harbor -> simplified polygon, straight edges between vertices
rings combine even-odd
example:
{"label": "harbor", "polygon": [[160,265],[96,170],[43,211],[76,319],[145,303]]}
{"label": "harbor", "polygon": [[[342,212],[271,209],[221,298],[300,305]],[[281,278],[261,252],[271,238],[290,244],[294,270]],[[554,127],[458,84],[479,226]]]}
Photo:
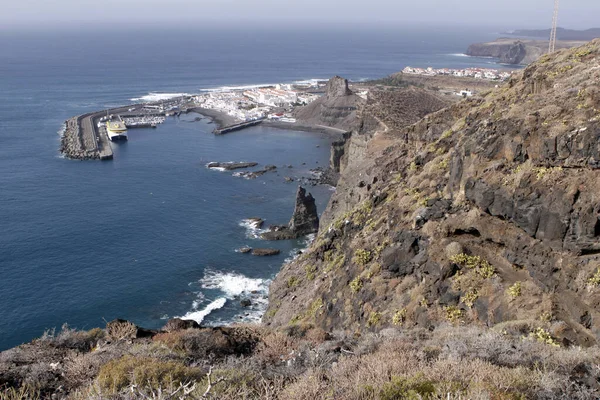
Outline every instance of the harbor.
{"label": "harbor", "polygon": [[69,119],[65,124],[66,128],[61,140],[61,152],[67,158],[83,160],[109,160],[113,158],[112,142],[128,140],[127,129],[155,127],[165,122],[168,116],[178,116],[183,113],[196,112],[208,116],[218,123],[213,132],[216,136],[258,125],[266,120],[283,122],[291,125],[296,122],[293,113],[295,107],[308,104],[321,96],[325,83],[317,81],[305,84],[264,86],[252,88],[210,91],[194,96],[181,96],[166,100],[130,105],[86,114]]}
{"label": "harbor", "polygon": [[182,112],[187,112],[190,101],[189,97],[179,97],[165,102],[146,104],[135,104],[86,114],[66,120],[65,129],[61,139],[61,152],[68,158],[82,160],[109,160],[113,158],[112,140],[127,140],[126,130],[134,128],[155,127],[165,122],[167,116],[180,114]]}

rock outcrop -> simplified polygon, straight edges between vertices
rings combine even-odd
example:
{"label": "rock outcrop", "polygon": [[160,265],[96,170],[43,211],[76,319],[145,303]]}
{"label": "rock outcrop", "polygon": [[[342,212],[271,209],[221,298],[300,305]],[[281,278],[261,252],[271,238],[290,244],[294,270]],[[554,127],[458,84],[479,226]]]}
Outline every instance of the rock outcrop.
{"label": "rock outcrop", "polygon": [[280,254],[280,250],[276,249],[256,248],[251,250],[251,254],[255,256],[271,256],[278,255]]}
{"label": "rock outcrop", "polygon": [[220,169],[228,171],[247,168],[254,167],[259,164],[255,162],[211,162],[206,165],[207,168],[212,169]]}
{"label": "rock outcrop", "polygon": [[[433,329],[445,324],[477,324],[525,333],[542,332],[561,344],[593,345],[600,337],[600,201],[597,194],[600,189],[600,68],[600,39],[585,46],[546,56],[511,78],[507,84],[478,98],[468,99],[430,115],[406,128],[393,123],[398,112],[385,101],[361,112],[361,129],[354,130],[352,138],[362,138],[361,157],[349,156],[336,191],[321,220],[322,229],[309,249],[290,264],[286,264],[271,286],[269,310],[263,320],[270,326],[286,326],[292,322],[313,324],[327,330],[343,328],[349,332],[376,331],[398,324]],[[299,283],[291,287],[286,283],[291,280]]]}
{"label": "rock outcrop", "polygon": [[351,91],[348,86],[348,80],[337,76],[330,79],[327,85],[325,95],[306,106],[296,109],[294,113],[298,121],[304,124],[337,128],[344,130],[350,130],[357,119],[357,110],[364,104],[365,100]]}
{"label": "rock outcrop", "polygon": [[261,237],[267,240],[286,240],[293,239],[313,233],[317,233],[319,226],[319,218],[316,205],[315,200],[310,193],[307,194],[304,188],[299,186],[297,191],[296,200],[293,216],[287,226],[272,226],[269,231],[262,234]]}

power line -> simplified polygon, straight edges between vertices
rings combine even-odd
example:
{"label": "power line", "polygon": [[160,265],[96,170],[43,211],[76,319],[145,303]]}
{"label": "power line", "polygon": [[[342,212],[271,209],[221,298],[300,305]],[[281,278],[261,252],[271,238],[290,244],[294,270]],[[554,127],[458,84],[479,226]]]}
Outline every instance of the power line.
{"label": "power line", "polygon": [[558,20],[559,0],[555,0],[553,18],[549,44],[549,53],[553,53],[555,50],[556,44],[557,26]]}

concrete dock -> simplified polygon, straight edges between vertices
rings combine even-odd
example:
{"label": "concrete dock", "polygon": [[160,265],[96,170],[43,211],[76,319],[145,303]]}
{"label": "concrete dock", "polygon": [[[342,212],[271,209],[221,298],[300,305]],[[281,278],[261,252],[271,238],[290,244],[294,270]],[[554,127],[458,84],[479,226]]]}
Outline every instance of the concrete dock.
{"label": "concrete dock", "polygon": [[[105,128],[101,126],[101,119],[109,115],[118,115],[122,118],[141,118],[164,117],[170,111],[157,111],[154,105],[151,109],[147,104],[136,104],[90,113],[69,119],[65,124],[65,131],[61,139],[61,144],[60,151],[68,158],[82,160],[89,160],[93,159],[102,160],[109,160],[113,158],[113,152],[110,140]],[[184,104],[185,98],[171,100],[171,103],[179,102],[178,106]],[[131,127],[141,127],[144,125],[136,125]]]}
{"label": "concrete dock", "polygon": [[215,135],[220,135],[239,130],[249,127],[257,125],[263,122],[265,120],[263,119],[257,119],[259,120],[248,121],[228,126],[218,129],[216,129],[213,131]]}

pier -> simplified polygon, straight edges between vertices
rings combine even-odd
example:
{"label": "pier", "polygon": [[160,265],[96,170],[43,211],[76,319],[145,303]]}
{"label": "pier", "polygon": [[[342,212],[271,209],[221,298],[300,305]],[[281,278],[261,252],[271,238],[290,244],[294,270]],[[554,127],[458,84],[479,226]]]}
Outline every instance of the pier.
{"label": "pier", "polygon": [[[154,127],[165,121],[167,115],[177,115],[187,111],[187,107],[183,107],[186,100],[185,98],[178,98],[165,102],[161,102],[161,105],[135,104],[86,114],[66,120],[65,131],[61,139],[60,151],[68,158],[82,160],[109,160],[113,158],[113,152],[108,135],[103,123],[110,116],[118,116],[124,120],[128,128]],[[166,103],[170,108],[163,110]]]}
{"label": "pier", "polygon": [[224,127],[219,129],[216,129],[212,132],[216,135],[222,135],[231,132],[243,129],[260,124],[264,121],[264,117],[263,119],[259,119],[240,123]]}

